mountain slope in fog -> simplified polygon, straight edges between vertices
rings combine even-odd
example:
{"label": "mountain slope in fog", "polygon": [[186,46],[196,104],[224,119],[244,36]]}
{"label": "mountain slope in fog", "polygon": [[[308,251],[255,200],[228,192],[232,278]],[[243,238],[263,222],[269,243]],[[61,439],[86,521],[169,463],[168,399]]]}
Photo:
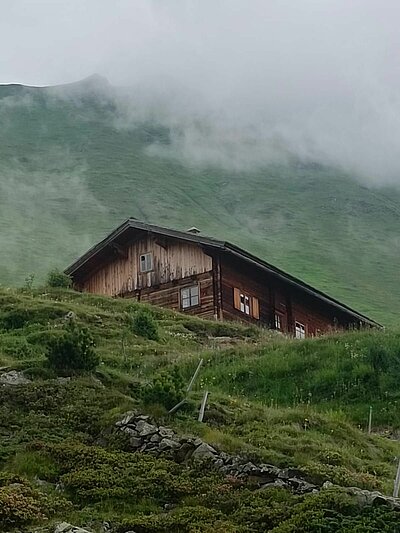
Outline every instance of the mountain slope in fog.
{"label": "mountain slope in fog", "polygon": [[341,172],[318,165],[290,164],[274,164],[261,170],[235,172],[185,163],[154,150],[154,146],[169,146],[170,131],[153,120],[119,127],[113,91],[104,81],[91,79],[61,88],[31,88],[19,86],[0,86],[0,284],[21,284],[28,274],[34,273],[39,281],[52,266],[65,266],[128,216],[181,229],[195,225],[205,234],[229,240],[245,248],[386,324],[395,322],[400,299],[397,268],[400,249],[400,192],[387,189],[369,189]]}

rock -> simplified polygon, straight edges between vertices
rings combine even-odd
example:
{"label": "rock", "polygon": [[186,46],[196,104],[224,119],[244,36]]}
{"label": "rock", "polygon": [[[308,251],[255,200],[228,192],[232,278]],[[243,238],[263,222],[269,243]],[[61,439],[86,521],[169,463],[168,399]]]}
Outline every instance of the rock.
{"label": "rock", "polygon": [[78,527],[76,527],[66,522],[63,522],[56,526],[55,530],[54,528],[54,533],[91,533],[89,530]]}
{"label": "rock", "polygon": [[195,459],[215,459],[217,455],[217,452],[213,447],[203,442],[195,449],[192,454],[192,458]]}
{"label": "rock", "polygon": [[151,436],[153,437],[150,438],[150,442],[156,443],[161,441],[162,439],[162,437],[158,434],[157,433]]}
{"label": "rock", "polygon": [[136,428],[140,436],[143,437],[150,435],[151,435],[157,432],[157,427],[152,425],[147,422],[143,420],[139,420],[136,425]]}
{"label": "rock", "polygon": [[138,431],[129,426],[123,426],[120,430],[133,437],[134,437],[139,435]]}
{"label": "rock", "polygon": [[358,503],[363,507],[367,506],[386,505],[390,506],[393,510],[400,510],[400,500],[389,496],[386,496],[381,493],[377,491],[371,491],[360,489],[356,487],[350,487],[345,489],[347,493],[354,495],[357,499]]}
{"label": "rock", "polygon": [[11,370],[11,371],[4,373],[0,376],[0,384],[5,385],[3,386],[10,385],[17,385],[26,384],[31,382],[31,380],[25,377],[22,372],[19,372],[15,370]]}
{"label": "rock", "polygon": [[194,445],[188,442],[184,442],[176,452],[175,454],[175,458],[178,462],[182,463],[189,460],[192,456],[194,449]]}
{"label": "rock", "polygon": [[279,470],[278,477],[286,480],[290,478],[300,478],[304,477],[304,475],[300,470],[292,468],[286,468],[288,469]]}
{"label": "rock", "polygon": [[164,438],[160,441],[159,448],[160,451],[164,451],[178,448],[179,447],[179,443],[170,439]]}
{"label": "rock", "polygon": [[71,524],[64,522],[55,527],[54,533],[63,533],[70,532],[73,526]]}
{"label": "rock", "polygon": [[175,433],[170,429],[161,426],[158,428],[158,432],[161,437],[166,438],[172,439],[174,437]]}
{"label": "rock", "polygon": [[287,480],[287,482],[291,487],[295,489],[296,493],[302,493],[300,494],[311,492],[316,489],[317,489],[317,486],[307,482],[301,479],[295,478],[291,478]]}
{"label": "rock", "polygon": [[147,421],[151,418],[150,417],[149,415],[138,415],[136,418],[138,420],[142,420]]}
{"label": "rock", "polygon": [[[134,413],[132,411],[125,413],[125,414],[123,418],[119,423],[119,425],[128,425],[134,418]],[[116,426],[118,424],[117,422]]]}
{"label": "rock", "polygon": [[136,449],[141,447],[143,443],[142,439],[141,439],[138,437],[131,437],[129,441],[132,448]]}

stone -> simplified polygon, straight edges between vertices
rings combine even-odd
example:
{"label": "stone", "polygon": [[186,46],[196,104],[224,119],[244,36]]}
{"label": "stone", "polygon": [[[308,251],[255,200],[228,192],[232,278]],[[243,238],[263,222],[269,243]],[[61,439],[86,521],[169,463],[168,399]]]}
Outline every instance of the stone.
{"label": "stone", "polygon": [[178,462],[182,463],[189,460],[192,456],[194,449],[194,445],[188,442],[184,442],[176,452],[175,454],[175,458]]}
{"label": "stone", "polygon": [[22,372],[19,372],[15,370],[11,370],[11,371],[4,373],[0,375],[0,384],[5,385],[3,386],[10,385],[17,385],[26,384],[31,382],[31,380],[25,377]]}
{"label": "stone", "polygon": [[161,425],[158,429],[158,432],[161,437],[166,438],[172,439],[175,435],[174,431],[171,430],[162,426]]}
{"label": "stone", "polygon": [[217,455],[217,451],[212,447],[206,443],[202,442],[202,444],[195,449],[192,454],[192,458],[197,459],[215,459]]}
{"label": "stone", "polygon": [[64,522],[58,525],[57,525],[54,531],[54,533],[65,533],[70,532],[73,526],[71,524]]}
{"label": "stone", "polygon": [[141,447],[142,445],[142,441],[140,438],[136,437],[131,437],[129,441],[131,446],[131,447],[136,449]]}
{"label": "stone", "polygon": [[263,474],[266,473],[273,477],[278,477],[281,470],[277,467],[273,465],[267,464],[261,464],[259,468],[260,468],[260,470]]}
{"label": "stone", "polygon": [[304,477],[303,473],[300,470],[292,468],[286,468],[288,469],[279,470],[278,477],[282,479],[296,478],[300,478]]}
{"label": "stone", "polygon": [[164,451],[178,448],[179,447],[179,443],[170,439],[166,438],[163,438],[160,443],[159,445],[159,449],[160,451]]}
{"label": "stone", "polygon": [[153,425],[152,425],[147,422],[143,420],[139,420],[136,425],[136,428],[140,436],[143,437],[151,435],[157,432],[157,427]]}
{"label": "stone", "polygon": [[123,426],[120,430],[133,437],[134,437],[139,435],[138,431],[129,426]]}
{"label": "stone", "polygon": [[305,493],[311,492],[318,487],[301,479],[295,478],[290,478],[286,481],[291,487],[295,489],[295,491],[302,494]]}
{"label": "stone", "polygon": [[128,425],[134,418],[134,413],[132,411],[125,413],[125,414],[123,418],[120,422],[121,425]]}
{"label": "stone", "polygon": [[155,433],[157,434],[152,435],[150,439],[150,442],[159,442],[163,439],[162,438],[159,434]]}

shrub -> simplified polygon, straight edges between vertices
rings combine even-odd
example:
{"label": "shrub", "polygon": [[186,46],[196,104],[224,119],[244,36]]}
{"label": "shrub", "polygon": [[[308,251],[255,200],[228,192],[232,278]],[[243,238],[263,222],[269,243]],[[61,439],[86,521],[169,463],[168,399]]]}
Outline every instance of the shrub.
{"label": "shrub", "polygon": [[142,394],[143,402],[146,404],[162,404],[165,408],[170,409],[180,401],[183,399],[184,393],[184,385],[182,376],[178,368],[176,367],[170,372],[163,372],[153,378],[153,382],[144,388]]}
{"label": "shrub", "polygon": [[57,288],[70,288],[72,285],[72,280],[70,276],[61,271],[57,269],[52,269],[48,274],[46,284],[47,286]]}
{"label": "shrub", "polygon": [[145,309],[140,309],[136,314],[133,319],[133,329],[134,333],[147,339],[152,340],[158,340],[159,338],[157,325],[155,320],[151,314]]}
{"label": "shrub", "polygon": [[63,332],[58,336],[50,340],[47,355],[48,361],[50,366],[58,370],[84,370],[89,371],[94,369],[99,363],[99,358],[94,349],[94,342],[92,337],[87,329],[79,327],[74,321],[70,321]]}
{"label": "shrub", "polygon": [[[15,479],[4,480],[0,485],[0,526],[2,531],[9,531],[8,527],[20,526],[43,519],[55,514],[56,511],[70,509],[70,503],[64,499],[47,495],[33,488],[26,480],[14,476]],[[7,526],[7,530],[2,528]]]}

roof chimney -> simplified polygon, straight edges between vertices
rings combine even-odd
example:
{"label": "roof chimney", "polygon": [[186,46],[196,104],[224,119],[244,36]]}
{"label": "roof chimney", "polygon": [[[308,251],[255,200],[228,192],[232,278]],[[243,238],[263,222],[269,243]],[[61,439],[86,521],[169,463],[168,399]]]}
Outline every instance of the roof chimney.
{"label": "roof chimney", "polygon": [[194,234],[195,234],[195,235],[200,233],[200,230],[199,229],[195,227],[192,227],[188,229],[187,232]]}

